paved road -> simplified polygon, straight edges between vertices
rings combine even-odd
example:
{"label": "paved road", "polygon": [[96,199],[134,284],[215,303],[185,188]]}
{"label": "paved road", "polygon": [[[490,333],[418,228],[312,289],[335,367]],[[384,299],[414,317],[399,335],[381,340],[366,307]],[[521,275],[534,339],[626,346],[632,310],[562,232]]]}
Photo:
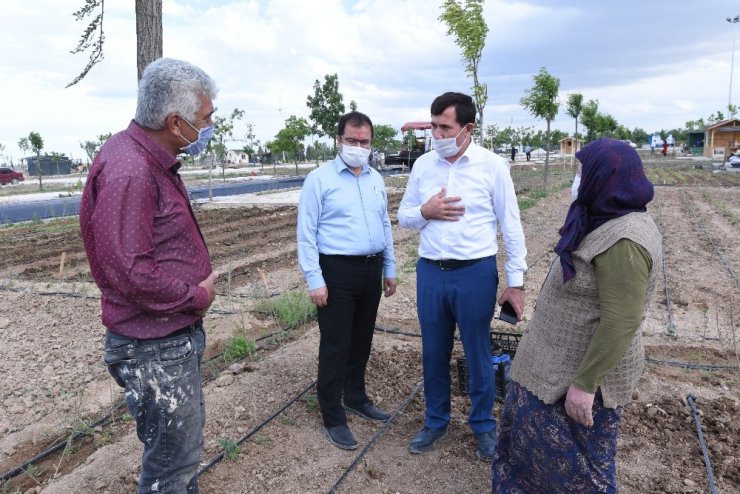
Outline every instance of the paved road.
{"label": "paved road", "polygon": [[[10,223],[67,216],[79,215],[80,195],[74,197],[6,204],[0,205],[0,224],[6,224]],[[213,197],[227,196],[298,187],[302,186],[304,176],[284,179],[255,181],[244,183],[233,183],[213,185],[212,190]],[[192,199],[204,199],[208,197],[208,187],[207,185],[187,188]],[[393,169],[380,172],[385,175],[397,174],[400,170]]]}

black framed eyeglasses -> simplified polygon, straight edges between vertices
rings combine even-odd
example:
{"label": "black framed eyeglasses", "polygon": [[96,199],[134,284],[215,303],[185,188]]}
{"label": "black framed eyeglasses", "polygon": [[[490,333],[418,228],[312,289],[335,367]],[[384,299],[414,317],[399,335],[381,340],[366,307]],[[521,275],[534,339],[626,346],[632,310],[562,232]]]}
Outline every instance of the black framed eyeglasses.
{"label": "black framed eyeglasses", "polygon": [[347,138],[342,136],[342,141],[346,143],[351,146],[357,146],[368,147],[370,146],[372,141],[370,140],[359,140],[352,138]]}

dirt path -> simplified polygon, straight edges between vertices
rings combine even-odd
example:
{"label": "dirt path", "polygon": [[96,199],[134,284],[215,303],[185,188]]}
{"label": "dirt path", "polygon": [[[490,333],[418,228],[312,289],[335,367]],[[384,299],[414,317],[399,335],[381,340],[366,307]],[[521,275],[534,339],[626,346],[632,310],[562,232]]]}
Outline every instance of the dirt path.
{"label": "dirt path", "polygon": [[[717,185],[708,171],[702,183],[692,171],[691,186],[660,186],[649,210],[663,231],[674,337],[669,335],[668,305],[662,280],[646,314],[645,342],[650,361],[637,394],[625,410],[617,462],[621,492],[707,492],[707,479],[686,395],[696,395],[720,493],[740,490],[740,373],[722,369],[695,370],[665,365],[667,361],[725,367],[739,364],[735,348],[740,342],[740,290],[727,268],[740,271],[740,241],[738,188]],[[0,230],[0,238],[11,249],[0,265],[0,375],[0,472],[13,466],[109,410],[120,393],[101,364],[102,337],[96,288],[90,283],[75,221]],[[234,457],[218,463],[200,479],[203,493],[328,492],[358,454],[335,449],[322,437],[314,387],[319,331],[313,322],[287,338],[271,338],[269,349],[258,353],[246,372],[212,369],[206,387],[208,421],[203,464],[221,451],[225,439],[237,442],[305,388],[305,394],[241,445]],[[276,322],[256,310],[260,302],[275,294],[305,289],[295,258],[295,207],[200,210],[198,215],[216,267],[220,272],[218,301],[207,320],[208,356],[217,355],[230,337],[239,334],[255,339],[280,329]],[[490,466],[475,459],[474,439],[465,421],[469,400],[457,390],[457,377],[453,367],[453,416],[449,436],[437,450],[424,456],[410,456],[405,449],[423,419],[423,390],[418,391],[388,429],[344,479],[337,492],[404,493],[489,492]],[[6,485],[3,492],[133,492],[140,462],[140,447],[131,421],[125,419],[102,429],[52,461],[41,462]],[[374,400],[388,410],[397,411],[421,381],[419,337],[377,333],[368,373],[368,388]],[[536,295],[554,257],[552,249],[569,202],[569,192],[564,186],[522,213],[528,249],[527,300],[526,319],[531,316]],[[414,267],[418,234],[394,227],[399,276],[398,294],[381,302],[378,326],[417,334]],[[381,427],[351,417],[350,425],[363,448]],[[519,191],[537,186],[536,180],[523,173],[516,184]],[[391,213],[394,218],[401,192],[391,193]],[[62,252],[66,252],[64,271],[59,271]],[[496,320],[495,330],[511,330]],[[724,255],[723,263],[708,237]],[[32,476],[45,480],[38,487]]]}

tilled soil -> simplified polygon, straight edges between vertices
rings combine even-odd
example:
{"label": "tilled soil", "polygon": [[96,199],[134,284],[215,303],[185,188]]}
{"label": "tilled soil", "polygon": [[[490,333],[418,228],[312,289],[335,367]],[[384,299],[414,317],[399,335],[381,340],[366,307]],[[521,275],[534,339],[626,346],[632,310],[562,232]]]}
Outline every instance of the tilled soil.
{"label": "tilled soil", "polygon": [[[423,412],[419,329],[416,317],[414,265],[419,234],[394,227],[399,279],[398,294],[381,302],[378,325],[389,332],[377,332],[366,381],[374,402],[397,415],[390,426],[349,418],[361,448],[351,453],[332,447],[322,435],[314,387],[319,334],[314,321],[290,333],[274,333],[282,327],[257,309],[264,300],[305,287],[295,259],[295,207],[200,209],[197,214],[219,276],[217,301],[207,319],[208,357],[205,391],[208,417],[203,465],[233,443],[230,453],[200,478],[204,493],[328,492],[338,483],[337,492],[418,493],[490,492],[490,466],[476,460],[474,438],[465,421],[469,402],[459,390],[454,362],[462,351],[456,347],[451,368],[453,380],[453,416],[449,435],[435,451],[418,457],[407,454],[407,443],[420,426]],[[663,167],[651,176],[668,176],[670,185],[656,187],[656,198],[648,209],[664,233],[665,277],[657,288],[646,316],[645,338],[648,361],[640,387],[624,410],[618,459],[621,492],[708,492],[707,475],[687,395],[695,396],[719,493],[740,491],[740,375],[737,349],[740,327],[738,272],[740,268],[739,190],[706,170],[684,172]],[[99,293],[90,279],[75,219],[0,230],[5,252],[0,267],[0,374],[0,471],[6,472],[56,441],[63,442],[75,431],[91,432],[86,425],[110,411],[121,394],[102,366],[102,328],[99,321]],[[117,414],[117,422],[95,429],[91,437],[67,444],[66,453],[39,461],[3,486],[4,492],[134,492],[142,452],[130,416]],[[563,187],[521,213],[528,246],[527,303],[525,318],[530,318],[537,293],[554,257],[552,250],[569,203],[570,192]],[[265,347],[252,358],[229,368],[216,358],[233,335],[246,335]],[[514,176],[520,195],[540,185],[538,175],[526,172]],[[390,189],[393,222],[403,190]],[[265,421],[301,392],[306,391],[273,420]],[[512,331],[513,327],[494,321],[496,331]]]}

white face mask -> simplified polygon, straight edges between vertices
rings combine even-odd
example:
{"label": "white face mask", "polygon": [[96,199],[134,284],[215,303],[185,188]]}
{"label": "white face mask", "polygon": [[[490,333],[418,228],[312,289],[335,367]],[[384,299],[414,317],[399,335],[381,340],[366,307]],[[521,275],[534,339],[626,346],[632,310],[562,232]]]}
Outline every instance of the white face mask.
{"label": "white face mask", "polygon": [[457,138],[465,129],[464,126],[459,133],[454,137],[437,139],[432,136],[433,143],[433,147],[439,155],[445,158],[449,157],[454,156],[459,152],[462,146],[458,146],[456,142]]}
{"label": "white face mask", "polygon": [[347,166],[354,168],[361,167],[368,163],[368,159],[370,154],[370,150],[359,146],[350,146],[343,143],[341,152],[339,153],[341,158]]}
{"label": "white face mask", "polygon": [[574,202],[577,199],[578,195],[578,190],[580,185],[581,179],[580,175],[576,175],[573,182],[571,189],[572,197]]}

